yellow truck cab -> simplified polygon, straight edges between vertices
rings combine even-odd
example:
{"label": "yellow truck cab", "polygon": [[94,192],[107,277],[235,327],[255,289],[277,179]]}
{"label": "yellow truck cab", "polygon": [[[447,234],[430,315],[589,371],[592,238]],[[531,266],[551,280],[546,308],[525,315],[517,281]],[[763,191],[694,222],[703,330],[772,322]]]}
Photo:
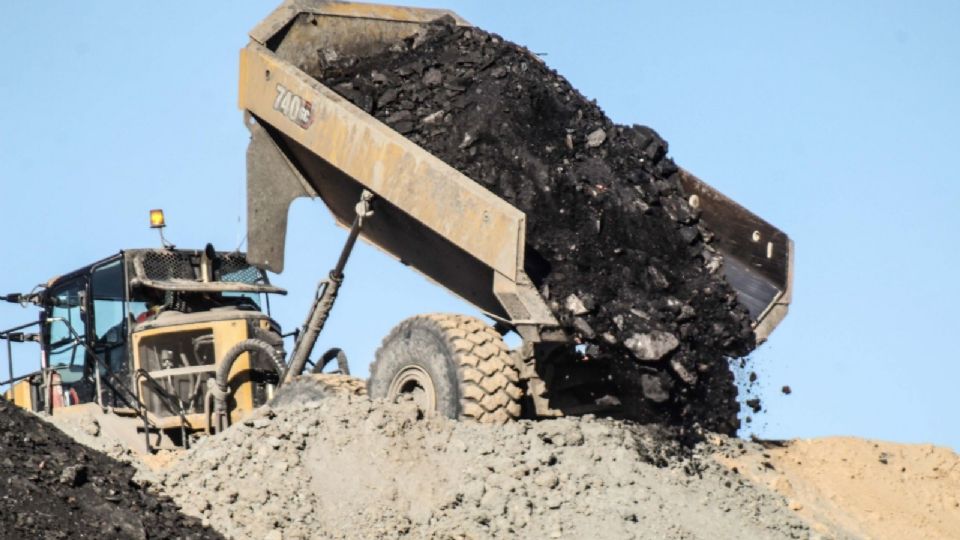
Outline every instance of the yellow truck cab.
{"label": "yellow truck cab", "polygon": [[[14,374],[11,357],[5,398],[21,408],[52,414],[68,414],[71,410],[96,411],[132,419],[144,436],[147,449],[158,444],[150,442],[150,434],[178,445],[188,445],[191,432],[212,430],[212,405],[218,389],[211,381],[228,352],[234,352],[226,375],[229,424],[270,399],[283,373],[283,342],[278,324],[269,315],[268,293],[286,294],[284,290],[270,285],[265,272],[248,264],[243,253],[218,253],[208,246],[207,250],[151,249],[127,250],[49,281],[40,291],[25,295],[9,295],[4,299],[40,307],[38,321],[0,333],[9,342],[36,341],[40,346],[39,370],[24,374]],[[244,342],[250,342],[238,353],[234,348]]]}

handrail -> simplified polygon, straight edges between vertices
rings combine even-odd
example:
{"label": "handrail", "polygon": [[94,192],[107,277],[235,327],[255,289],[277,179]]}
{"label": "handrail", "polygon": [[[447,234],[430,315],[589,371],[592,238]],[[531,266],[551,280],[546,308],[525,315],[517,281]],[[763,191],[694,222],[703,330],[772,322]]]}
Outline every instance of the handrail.
{"label": "handrail", "polygon": [[[136,381],[138,384],[142,378],[150,387],[168,411],[176,415],[180,418],[180,428],[182,440],[186,449],[190,450],[189,440],[185,433],[188,425],[192,430],[192,427],[186,419],[186,414],[183,408],[182,400],[177,396],[173,396],[148,372],[142,368],[135,371]],[[175,403],[176,409],[170,404]]]}
{"label": "handrail", "polygon": [[[58,321],[64,323],[76,342],[84,344],[85,353],[93,358],[97,366],[95,370],[97,387],[97,403],[103,407],[100,385],[101,381],[100,374],[102,368],[107,375],[106,386],[129,407],[138,411],[137,415],[144,421],[144,431],[147,451],[151,453],[152,449],[149,439],[150,427],[158,431],[160,427],[150,419],[145,405],[138,394],[121,384],[117,385],[113,384],[115,376],[107,363],[94,351],[92,346],[79,336],[70,322],[62,318],[47,318],[46,322],[54,322]],[[136,405],[136,407],[123,395],[125,391]]]}
{"label": "handrail", "polygon": [[18,331],[35,326],[40,325],[40,321],[34,321],[0,331],[0,339],[7,341],[8,380],[0,382],[0,386],[11,385],[11,389],[14,383],[34,375],[40,372],[34,372],[24,376],[18,377],[14,377],[13,359],[13,353],[12,342],[39,341],[39,335],[24,333]]}

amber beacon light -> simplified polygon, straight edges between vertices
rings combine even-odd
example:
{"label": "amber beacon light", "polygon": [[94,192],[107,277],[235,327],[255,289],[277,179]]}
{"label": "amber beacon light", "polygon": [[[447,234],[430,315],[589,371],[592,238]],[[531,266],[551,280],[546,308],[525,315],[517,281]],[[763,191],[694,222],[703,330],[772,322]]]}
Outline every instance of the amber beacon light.
{"label": "amber beacon light", "polygon": [[164,214],[162,209],[154,209],[150,211],[150,227],[158,229],[165,227],[165,221]]}

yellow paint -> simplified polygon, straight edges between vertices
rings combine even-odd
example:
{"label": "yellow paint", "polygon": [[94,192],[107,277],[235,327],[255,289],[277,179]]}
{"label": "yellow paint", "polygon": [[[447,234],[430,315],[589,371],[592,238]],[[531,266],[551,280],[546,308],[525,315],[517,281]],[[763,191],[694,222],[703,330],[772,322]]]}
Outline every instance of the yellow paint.
{"label": "yellow paint", "polygon": [[[219,365],[224,354],[237,343],[248,338],[247,323],[248,319],[218,321],[186,324],[152,329],[133,333],[134,370],[141,369],[141,361],[139,352],[141,339],[150,337],[196,331],[211,331],[214,341],[215,366]],[[234,362],[228,379],[236,405],[231,412],[231,421],[236,422],[241,420],[254,409],[252,384],[248,381],[243,381],[242,375],[250,369],[250,353],[244,353]],[[179,417],[175,416],[158,417],[153,414],[149,414],[151,421],[163,428],[179,427],[180,423]],[[202,414],[185,415],[189,423],[196,429],[203,429],[205,421]],[[269,321],[265,318],[253,323],[269,329]],[[144,394],[144,383],[140,380],[140,395]]]}
{"label": "yellow paint", "polygon": [[24,409],[30,410],[34,409],[31,396],[31,385],[29,380],[23,380],[13,385],[13,387],[4,393],[4,398],[14,405]]}
{"label": "yellow paint", "polygon": [[[522,242],[525,214],[428,152],[348,102],[292,65],[281,60],[263,46],[252,42],[241,53],[240,107],[249,111],[411,216],[492,268],[514,281],[523,265]],[[311,104],[312,118],[309,127],[305,129],[274,108],[279,84]]]}
{"label": "yellow paint", "polygon": [[[134,355],[133,362],[133,370],[141,369],[139,350],[141,340],[145,338],[194,331],[210,331],[214,337],[214,350],[216,357],[214,366],[218,365],[223,355],[237,343],[248,338],[247,323],[250,319],[233,320],[186,324],[153,329],[137,332],[132,337]],[[250,358],[248,353],[243,353],[231,368],[229,380],[236,406],[231,412],[231,422],[238,422],[251,413],[254,408],[252,383],[243,380],[243,376],[250,368]],[[3,393],[3,398],[18,407],[32,411],[34,407],[31,396],[31,384],[27,379],[17,383]],[[174,415],[158,416],[152,413],[148,413],[151,422],[162,429],[175,429],[180,427],[180,418]],[[54,414],[61,415],[85,412],[87,405],[99,408],[95,403],[54,408]],[[202,429],[205,425],[203,414],[187,414],[186,419],[194,429]],[[265,317],[251,322],[261,328],[270,330],[270,321]],[[132,409],[116,409],[116,414],[137,414]],[[145,391],[141,380],[139,391],[142,396]]]}

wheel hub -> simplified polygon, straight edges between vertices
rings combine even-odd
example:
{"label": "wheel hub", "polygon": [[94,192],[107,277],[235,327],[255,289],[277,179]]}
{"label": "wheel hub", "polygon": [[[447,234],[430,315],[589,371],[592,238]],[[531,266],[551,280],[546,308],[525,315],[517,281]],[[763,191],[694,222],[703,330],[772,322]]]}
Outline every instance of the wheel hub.
{"label": "wheel hub", "polygon": [[395,402],[404,399],[408,399],[415,403],[420,410],[427,411],[433,411],[437,410],[435,386],[429,374],[422,368],[418,366],[406,366],[392,380],[387,394],[388,399]]}

